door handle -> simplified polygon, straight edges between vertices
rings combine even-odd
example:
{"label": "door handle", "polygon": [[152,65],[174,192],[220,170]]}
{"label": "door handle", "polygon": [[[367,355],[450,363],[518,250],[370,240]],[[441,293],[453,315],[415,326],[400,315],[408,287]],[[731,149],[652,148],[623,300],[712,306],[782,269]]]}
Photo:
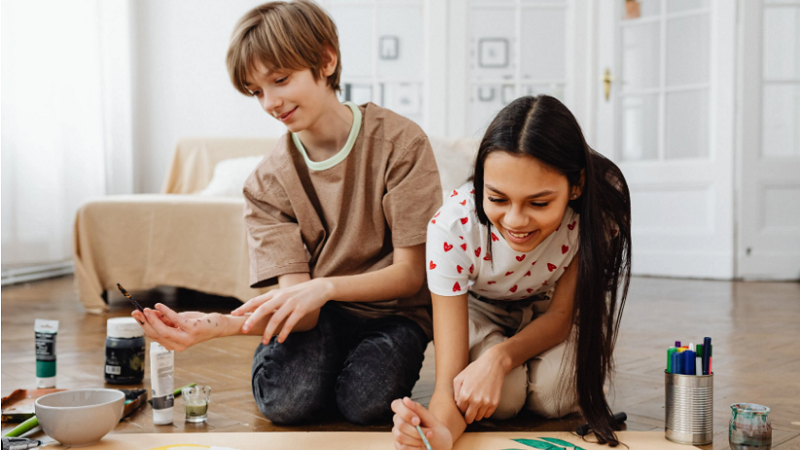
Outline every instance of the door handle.
{"label": "door handle", "polygon": [[613,78],[610,73],[610,69],[607,68],[602,79],[604,85],[604,89],[605,97],[606,101],[609,101],[610,97],[611,86]]}

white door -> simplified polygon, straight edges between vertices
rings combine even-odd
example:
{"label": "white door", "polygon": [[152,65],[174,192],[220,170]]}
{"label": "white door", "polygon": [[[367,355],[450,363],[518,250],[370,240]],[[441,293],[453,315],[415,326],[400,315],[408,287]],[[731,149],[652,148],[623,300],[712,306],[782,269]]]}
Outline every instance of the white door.
{"label": "white door", "polygon": [[742,12],[741,87],[740,96],[742,107],[739,115],[741,135],[739,174],[741,186],[738,215],[741,225],[738,231],[737,264],[737,277],[764,279],[800,279],[800,2],[748,0],[741,2]]}
{"label": "white door", "polygon": [[[597,126],[594,147],[620,165],[630,187],[632,200],[633,274],[709,278],[731,278],[734,274],[733,178],[734,140],[734,68],[736,4],[728,0],[611,0],[598,2],[598,33]],[[600,77],[607,69],[611,78],[610,95],[607,100]]]}

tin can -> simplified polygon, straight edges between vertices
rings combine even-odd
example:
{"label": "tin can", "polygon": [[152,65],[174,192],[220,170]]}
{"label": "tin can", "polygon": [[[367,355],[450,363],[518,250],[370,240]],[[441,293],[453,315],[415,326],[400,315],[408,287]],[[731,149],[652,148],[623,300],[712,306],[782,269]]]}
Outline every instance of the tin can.
{"label": "tin can", "polygon": [[667,439],[676,443],[694,445],[706,445],[713,443],[713,373],[709,375],[683,375],[670,373],[665,371],[665,434]]}

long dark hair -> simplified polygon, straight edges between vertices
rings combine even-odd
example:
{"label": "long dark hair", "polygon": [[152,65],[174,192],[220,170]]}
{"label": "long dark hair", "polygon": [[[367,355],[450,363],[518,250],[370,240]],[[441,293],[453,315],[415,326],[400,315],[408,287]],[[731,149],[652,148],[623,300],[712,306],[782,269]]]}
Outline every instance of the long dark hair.
{"label": "long dark hair", "polygon": [[613,418],[603,390],[604,382],[613,369],[613,351],[628,289],[631,257],[630,210],[630,192],[620,169],[612,162],[589,147],[574,116],[559,100],[549,96],[520,97],[505,107],[490,124],[481,142],[475,163],[474,186],[478,219],[491,231],[491,225],[483,208],[484,180],[484,161],[491,152],[500,151],[533,157],[567,177],[570,187],[580,185],[582,171],[585,178],[581,196],[568,204],[579,216],[578,272],[574,303],[578,327],[574,377],[580,409],[600,442],[614,446],[620,444],[614,431],[620,429]]}

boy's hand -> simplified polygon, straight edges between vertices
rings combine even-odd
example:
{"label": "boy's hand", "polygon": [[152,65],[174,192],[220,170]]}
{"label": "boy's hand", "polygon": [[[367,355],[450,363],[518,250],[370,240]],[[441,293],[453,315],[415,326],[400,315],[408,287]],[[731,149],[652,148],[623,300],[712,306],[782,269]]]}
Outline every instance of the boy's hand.
{"label": "boy's hand", "polygon": [[262,343],[266,345],[271,339],[280,325],[284,323],[277,338],[279,343],[283,343],[292,330],[303,317],[312,312],[318,310],[332,298],[333,286],[331,281],[325,278],[317,278],[290,287],[273,290],[248,300],[245,304],[233,311],[231,315],[240,316],[252,311],[252,313],[242,327],[242,332],[246,333],[267,316],[272,315],[263,334]]}
{"label": "boy's hand", "polygon": [[507,373],[499,362],[494,352],[490,349],[470,364],[454,378],[453,383],[455,401],[467,424],[490,417],[496,409],[499,403],[503,384]]}
{"label": "boy's hand", "polygon": [[145,308],[143,313],[135,309],[131,315],[140,322],[147,336],[159,343],[169,350],[181,351],[192,346],[219,336],[223,327],[223,317],[217,313],[208,314],[197,312],[191,312],[177,313],[163,304],[156,304],[156,310]]}
{"label": "boy's hand", "polygon": [[427,449],[415,426],[420,425],[433,450],[452,450],[453,443],[452,434],[449,429],[424,407],[405,396],[403,399],[395,399],[390,406],[395,413],[393,419],[394,425],[392,431],[396,450],[417,449]]}

